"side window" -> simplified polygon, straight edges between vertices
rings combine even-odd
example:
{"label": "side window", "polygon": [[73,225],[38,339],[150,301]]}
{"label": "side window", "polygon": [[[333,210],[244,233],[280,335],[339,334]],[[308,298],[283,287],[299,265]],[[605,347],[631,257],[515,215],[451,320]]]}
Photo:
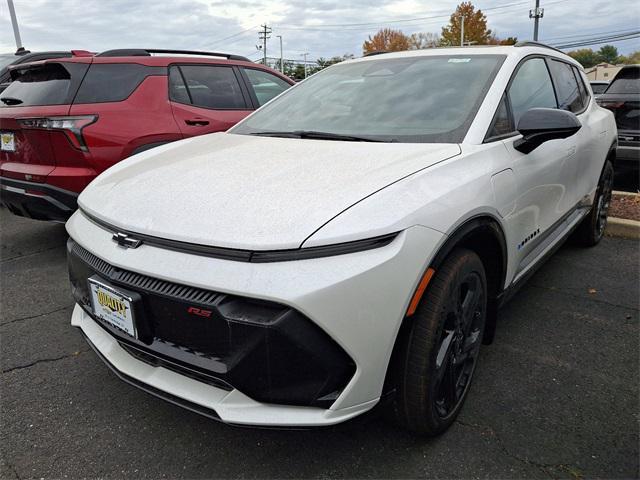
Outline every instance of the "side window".
{"label": "side window", "polygon": [[89,68],[74,101],[75,104],[110,102],[116,102],[124,100],[128,97],[149,74],[157,73],[154,69],[138,64],[92,64]]}
{"label": "side window", "polygon": [[239,82],[232,68],[230,67],[202,65],[184,65],[179,67],[184,77],[191,102],[195,106],[212,109],[244,109],[248,108],[242,94]]}
{"label": "side window", "polygon": [[581,100],[583,108],[584,108],[589,104],[590,96],[579,70],[574,66],[572,66],[572,69],[577,82],[580,93]]}
{"label": "side window", "polygon": [[577,82],[570,65],[561,61],[553,60],[549,60],[549,66],[556,89],[558,100],[559,109],[567,110],[575,113],[581,111],[583,107]]}
{"label": "side window", "polygon": [[487,138],[492,138],[511,133],[514,131],[511,121],[506,100],[506,95],[503,95],[493,120],[491,128],[487,135]]}
{"label": "side window", "polygon": [[516,74],[508,90],[509,99],[512,109],[514,124],[517,127],[519,119],[528,110],[532,108],[557,108],[556,100],[551,79],[544,60],[541,58],[532,58],[521,65]]}
{"label": "side window", "polygon": [[189,104],[191,103],[190,97],[185,84],[181,73],[180,72],[179,67],[172,66],[169,71],[169,96],[170,100],[180,103]]}
{"label": "side window", "polygon": [[244,71],[246,74],[260,106],[266,103],[290,87],[290,84],[274,75],[264,71],[250,68],[245,68]]}

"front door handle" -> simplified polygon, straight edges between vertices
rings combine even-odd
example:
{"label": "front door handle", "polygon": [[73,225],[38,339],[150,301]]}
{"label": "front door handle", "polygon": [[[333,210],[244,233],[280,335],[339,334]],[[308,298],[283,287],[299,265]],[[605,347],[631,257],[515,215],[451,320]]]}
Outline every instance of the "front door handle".
{"label": "front door handle", "polygon": [[187,125],[194,126],[205,126],[209,124],[209,120],[199,119],[188,119],[184,121]]}

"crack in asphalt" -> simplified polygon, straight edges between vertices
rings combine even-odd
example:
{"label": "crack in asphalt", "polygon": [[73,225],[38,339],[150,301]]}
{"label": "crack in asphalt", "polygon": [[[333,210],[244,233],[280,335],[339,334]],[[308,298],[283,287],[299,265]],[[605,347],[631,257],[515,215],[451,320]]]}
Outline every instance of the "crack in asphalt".
{"label": "crack in asphalt", "polygon": [[610,302],[596,298],[592,297],[585,297],[581,295],[576,294],[564,289],[555,288],[538,285],[530,283],[525,286],[528,287],[540,289],[568,295],[575,298],[586,299],[599,303],[605,304],[607,305],[634,311],[640,311],[640,308],[633,306],[623,305]]}
{"label": "crack in asphalt", "polygon": [[65,246],[64,245],[60,246],[51,247],[33,252],[28,253],[24,254],[20,254],[15,256],[0,260],[0,264],[8,263],[8,262],[23,258],[24,258],[36,255],[45,252],[57,249],[63,248]]}
{"label": "crack in asphalt", "polygon": [[25,317],[21,317],[0,323],[0,326],[3,326],[17,322],[33,319],[52,314],[70,308],[74,306],[73,302],[72,304],[59,307],[53,310],[39,314],[34,315]]}
{"label": "crack in asphalt", "polygon": [[89,349],[85,349],[81,350],[69,354],[53,358],[43,359],[37,360],[28,364],[12,367],[8,369],[2,370],[0,373],[4,374],[12,372],[16,370],[26,369],[41,363],[50,363],[69,358],[76,357],[83,353],[89,352]]}
{"label": "crack in asphalt", "polygon": [[13,473],[18,480],[21,480],[21,476],[19,474],[17,470],[13,464],[8,462],[5,462],[6,464]]}
{"label": "crack in asphalt", "polygon": [[513,453],[506,447],[504,442],[492,427],[471,423],[464,422],[460,420],[456,420],[455,423],[471,429],[480,430],[487,433],[495,439],[501,451],[507,456],[519,462],[536,468],[549,477],[554,479],[558,477],[548,470],[555,469],[566,472],[574,479],[583,479],[582,475],[579,470],[575,467],[563,464],[550,464],[537,462],[527,458],[523,458]]}

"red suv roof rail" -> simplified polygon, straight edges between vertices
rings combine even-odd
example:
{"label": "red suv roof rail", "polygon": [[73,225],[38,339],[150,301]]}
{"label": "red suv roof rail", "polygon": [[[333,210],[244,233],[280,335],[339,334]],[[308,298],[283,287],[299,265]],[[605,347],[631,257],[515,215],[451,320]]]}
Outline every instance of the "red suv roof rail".
{"label": "red suv roof rail", "polygon": [[110,57],[133,56],[149,56],[153,53],[189,55],[197,55],[221,57],[231,60],[235,60],[251,62],[248,58],[242,56],[231,54],[215,52],[183,50],[165,49],[115,49],[106,51],[96,54],[97,57]]}
{"label": "red suv roof rail", "polygon": [[95,54],[96,53],[85,50],[71,50],[71,52],[72,56],[79,57],[91,57],[95,55]]}

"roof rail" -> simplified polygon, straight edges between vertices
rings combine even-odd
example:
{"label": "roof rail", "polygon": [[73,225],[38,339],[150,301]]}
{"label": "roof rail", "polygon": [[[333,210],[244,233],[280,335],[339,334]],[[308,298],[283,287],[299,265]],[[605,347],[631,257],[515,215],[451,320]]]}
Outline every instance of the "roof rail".
{"label": "roof rail", "polygon": [[535,47],[547,48],[555,51],[561,53],[565,54],[566,53],[559,49],[554,47],[540,42],[532,41],[521,41],[516,43],[514,46],[517,47],[536,46]]}
{"label": "roof rail", "polygon": [[153,53],[171,54],[190,55],[196,55],[222,57],[231,60],[250,61],[248,58],[238,55],[215,52],[167,49],[115,49],[102,52],[96,55],[98,57],[135,56],[149,56]]}
{"label": "roof rail", "polygon": [[389,53],[391,52],[382,50],[380,51],[375,51],[364,54],[363,57],[367,57],[372,56]]}

